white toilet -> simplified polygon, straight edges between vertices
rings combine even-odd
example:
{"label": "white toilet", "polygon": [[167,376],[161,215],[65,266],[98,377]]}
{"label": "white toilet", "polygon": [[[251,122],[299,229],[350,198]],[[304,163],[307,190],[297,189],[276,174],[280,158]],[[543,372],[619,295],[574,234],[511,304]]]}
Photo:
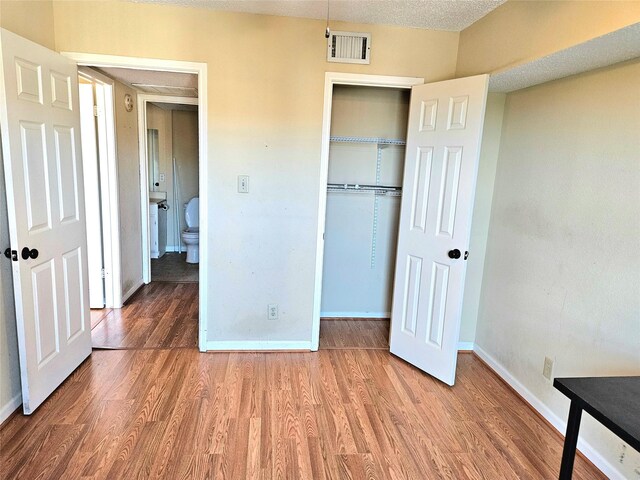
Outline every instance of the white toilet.
{"label": "white toilet", "polygon": [[183,242],[186,246],[187,255],[186,260],[187,263],[199,263],[199,197],[194,197],[185,204],[185,219],[187,227],[181,231],[181,237]]}

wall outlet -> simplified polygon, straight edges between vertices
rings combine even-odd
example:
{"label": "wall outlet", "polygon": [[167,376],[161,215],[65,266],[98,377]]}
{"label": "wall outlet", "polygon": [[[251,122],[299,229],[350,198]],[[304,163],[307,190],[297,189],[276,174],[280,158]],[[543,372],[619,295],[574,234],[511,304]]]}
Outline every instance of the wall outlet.
{"label": "wall outlet", "polygon": [[544,362],[543,372],[543,376],[549,380],[553,379],[552,378],[554,360],[548,357],[545,357]]}
{"label": "wall outlet", "polygon": [[165,182],[165,173],[160,173],[159,176],[159,181],[161,182]]}
{"label": "wall outlet", "polygon": [[239,175],[238,178],[238,193],[249,193],[249,176],[247,175]]}
{"label": "wall outlet", "polygon": [[278,305],[276,304],[269,304],[268,307],[268,319],[271,320],[277,320],[278,318]]}

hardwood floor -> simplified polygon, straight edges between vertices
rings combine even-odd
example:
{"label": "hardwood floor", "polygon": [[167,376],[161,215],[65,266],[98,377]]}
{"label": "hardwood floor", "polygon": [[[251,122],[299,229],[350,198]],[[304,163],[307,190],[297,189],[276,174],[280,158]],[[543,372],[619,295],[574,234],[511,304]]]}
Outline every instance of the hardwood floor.
{"label": "hardwood floor", "polygon": [[[94,348],[130,349],[151,348],[196,348],[198,335],[198,283],[176,283],[152,282],[139,290],[122,309],[106,310],[99,322],[92,330],[92,340]],[[91,314],[98,317],[100,311]]]}
{"label": "hardwood floor", "polygon": [[389,331],[390,321],[387,319],[326,319],[322,318],[320,324],[320,349],[351,349],[355,348],[378,349],[389,350]]}
{"label": "hardwood floor", "polygon": [[[563,440],[473,355],[460,355],[457,384],[449,388],[381,349],[324,350],[314,353],[200,353],[193,349],[95,351],[31,417],[16,415],[0,429],[0,477],[4,479],[132,479],[136,478],[197,479],[293,478],[300,479],[372,479],[395,478],[432,479],[557,479]],[[577,457],[574,479],[604,478],[594,467]]]}

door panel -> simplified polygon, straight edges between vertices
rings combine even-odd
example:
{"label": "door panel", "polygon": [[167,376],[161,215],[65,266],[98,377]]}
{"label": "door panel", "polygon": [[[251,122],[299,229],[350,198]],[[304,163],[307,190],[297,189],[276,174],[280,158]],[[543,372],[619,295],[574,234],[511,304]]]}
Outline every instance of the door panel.
{"label": "door panel", "polygon": [[56,53],[1,28],[0,94],[4,97],[0,107],[0,115],[11,248],[18,252],[18,260],[12,262],[24,412],[28,414],[34,411],[91,352],[87,287],[86,234],[82,185],[82,166],[78,134],[79,130],[77,71],[76,65]]}
{"label": "door panel", "polygon": [[[451,386],[454,382],[465,269],[464,252],[468,247],[480,145],[486,100],[488,77],[484,75],[413,87],[409,120],[398,243],[390,344],[392,352]],[[460,249],[460,259],[449,258],[448,251]]]}

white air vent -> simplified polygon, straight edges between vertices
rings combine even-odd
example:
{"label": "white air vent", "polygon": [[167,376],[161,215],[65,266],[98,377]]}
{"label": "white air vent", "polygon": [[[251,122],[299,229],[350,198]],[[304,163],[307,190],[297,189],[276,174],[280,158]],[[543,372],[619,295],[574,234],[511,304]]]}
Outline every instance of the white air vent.
{"label": "white air vent", "polygon": [[328,49],[327,60],[330,62],[346,63],[365,64],[370,64],[371,34],[356,32],[346,32],[336,31],[332,32],[328,40]]}

